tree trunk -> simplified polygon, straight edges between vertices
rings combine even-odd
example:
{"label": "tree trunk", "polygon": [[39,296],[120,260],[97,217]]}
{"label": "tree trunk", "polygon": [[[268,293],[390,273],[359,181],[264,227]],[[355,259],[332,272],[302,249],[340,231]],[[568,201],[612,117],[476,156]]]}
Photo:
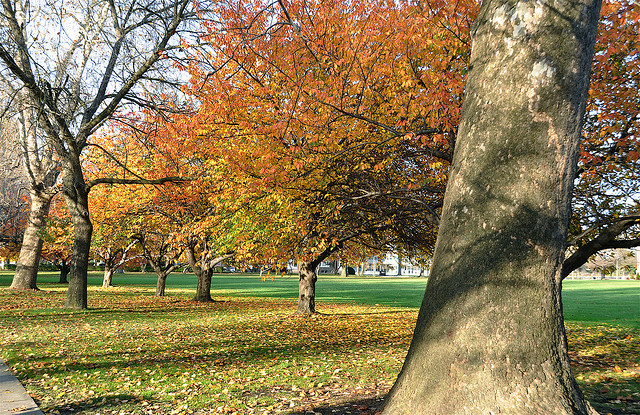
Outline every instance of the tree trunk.
{"label": "tree trunk", "polygon": [[82,169],[78,167],[79,176],[73,181],[68,177],[70,173],[66,172],[63,194],[74,226],[74,241],[71,265],[71,270],[69,276],[69,287],[67,293],[67,298],[64,307],[74,309],[87,309],[87,273],[89,261],[89,255],[91,239],[93,228],[89,215],[88,198],[88,190],[84,185],[84,179],[82,176]]}
{"label": "tree trunk", "polygon": [[161,297],[165,296],[165,290],[168,273],[164,272],[160,272],[156,271],[157,276],[157,280],[156,289],[154,296],[159,297]]}
{"label": "tree trunk", "polygon": [[37,276],[43,242],[39,235],[45,226],[51,202],[52,197],[32,191],[30,195],[31,199],[31,204],[29,216],[24,233],[22,245],[20,252],[15,274],[10,288],[15,289],[37,289]]}
{"label": "tree trunk", "polygon": [[562,312],[560,271],[565,249],[570,201],[582,118],[584,111],[600,2],[589,0],[566,2],[488,1],[483,4],[474,27],[470,70],[452,170],[446,195],[431,273],[406,361],[387,401],[384,414],[593,414],[571,375]]}
{"label": "tree trunk", "polygon": [[70,271],[70,266],[65,262],[67,261],[63,261],[61,266],[60,267],[60,277],[58,283],[64,284],[68,284],[68,275]]}
{"label": "tree trunk", "polygon": [[213,302],[213,299],[210,292],[211,288],[211,284],[213,269],[202,269],[195,273],[198,279],[196,294],[192,300],[202,302]]}
{"label": "tree trunk", "polygon": [[211,285],[211,280],[213,272],[213,267],[218,263],[208,264],[203,264],[199,265],[195,257],[195,246],[186,246],[185,251],[187,259],[197,278],[197,285],[196,294],[193,300],[203,302],[212,302],[213,300],[210,293]]}
{"label": "tree trunk", "polygon": [[341,277],[348,277],[348,264],[344,261],[342,261],[341,266],[342,264],[341,271]]}
{"label": "tree trunk", "polygon": [[315,314],[315,286],[317,279],[314,263],[306,261],[301,261],[298,266],[299,274],[299,289],[298,308],[295,315],[308,316]]}
{"label": "tree trunk", "polygon": [[112,266],[108,265],[108,260],[105,264],[104,274],[103,279],[103,283],[102,287],[104,288],[108,288],[113,287],[112,281],[114,272],[114,268]]}

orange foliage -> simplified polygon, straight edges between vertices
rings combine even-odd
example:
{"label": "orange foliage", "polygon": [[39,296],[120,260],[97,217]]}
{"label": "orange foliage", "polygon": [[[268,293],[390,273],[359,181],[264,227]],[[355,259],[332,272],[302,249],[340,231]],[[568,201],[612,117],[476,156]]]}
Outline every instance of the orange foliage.
{"label": "orange foliage", "polygon": [[351,240],[368,246],[429,248],[435,239],[435,227],[447,177],[459,115],[468,56],[468,32],[476,5],[474,1],[432,2],[426,7],[405,2],[371,1],[348,3],[333,1],[289,1],[284,8],[259,2],[236,2],[219,10],[223,24],[206,24],[210,49],[196,60],[210,64],[191,66],[192,79],[189,91],[202,103],[197,116],[198,132],[225,162],[236,200],[242,200],[242,215],[234,220],[234,225],[252,233],[244,243],[244,250],[255,257],[314,257],[328,247]]}

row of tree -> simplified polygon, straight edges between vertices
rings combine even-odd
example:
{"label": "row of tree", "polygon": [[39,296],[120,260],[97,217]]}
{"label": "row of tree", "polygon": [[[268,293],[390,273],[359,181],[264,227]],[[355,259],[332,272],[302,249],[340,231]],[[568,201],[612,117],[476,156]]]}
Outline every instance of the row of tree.
{"label": "row of tree", "polygon": [[[37,259],[40,231],[53,194],[61,189],[74,233],[67,308],[87,307],[86,278],[91,239],[107,250],[136,241],[143,251],[166,257],[182,253],[199,277],[198,297],[207,300],[213,266],[226,256],[257,262],[299,260],[302,314],[313,312],[314,267],[328,255],[391,247],[409,253],[433,254],[434,264],[409,356],[387,406],[386,413],[523,413],[592,413],[570,375],[561,310],[561,280],[577,264],[603,248],[638,245],[638,112],[638,5],[630,0],[610,1],[604,6],[588,104],[587,94],[600,2],[588,0],[570,2],[487,0],[479,10],[475,1],[444,2],[235,1],[213,4],[172,1],[25,2],[2,0],[0,56],[8,113],[20,120],[20,137],[32,201],[23,246]],[[37,260],[20,259],[13,286],[30,288],[35,276]],[[170,89],[186,78],[190,79],[185,89]],[[586,136],[579,148],[581,122]],[[574,251],[564,259],[568,240]]]}
{"label": "row of tree", "polygon": [[[38,37],[43,23],[26,19],[22,3],[4,3],[7,39],[0,50],[5,66],[2,79],[7,87],[5,133],[13,130],[20,156],[27,174],[21,177],[32,201],[29,217],[10,229],[25,229],[13,288],[35,288],[46,218],[54,195],[61,191],[67,206],[69,220],[58,207],[45,232],[49,252],[65,271],[72,261],[67,307],[86,308],[86,273],[91,251],[105,263],[105,286],[109,286],[113,270],[135,254],[144,256],[158,274],[158,295],[164,294],[164,282],[178,262],[188,262],[199,277],[197,300],[208,300],[212,268],[222,259],[234,256],[238,262],[280,265],[294,259],[300,263],[300,313],[313,314],[315,267],[332,254],[352,261],[377,250],[392,249],[413,257],[428,258],[433,249],[455,144],[470,51],[470,27],[479,6],[475,1],[416,3],[372,1],[351,4],[298,2],[211,4],[195,9],[188,3],[121,4],[102,2],[106,20],[95,21],[80,3],[57,14],[61,25],[74,17],[86,23],[50,39]],[[637,184],[638,164],[638,6],[631,2],[611,1],[604,5],[595,58],[570,227],[571,254],[564,262],[563,277],[603,249],[640,246]],[[168,90],[188,75],[189,83],[179,91]],[[58,64],[40,64],[45,57]],[[42,17],[54,10],[37,10]]]}

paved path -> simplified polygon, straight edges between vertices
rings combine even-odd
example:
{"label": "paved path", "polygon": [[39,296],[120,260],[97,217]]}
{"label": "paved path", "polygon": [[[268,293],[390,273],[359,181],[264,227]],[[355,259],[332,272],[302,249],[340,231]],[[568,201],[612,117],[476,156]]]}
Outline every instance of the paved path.
{"label": "paved path", "polygon": [[11,372],[2,359],[0,359],[0,415],[16,414],[23,415],[44,415],[17,379]]}

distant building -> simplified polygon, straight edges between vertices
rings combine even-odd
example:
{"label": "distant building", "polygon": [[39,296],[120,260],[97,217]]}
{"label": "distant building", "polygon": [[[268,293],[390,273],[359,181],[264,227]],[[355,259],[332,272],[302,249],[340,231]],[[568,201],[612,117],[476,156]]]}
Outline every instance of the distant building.
{"label": "distant building", "polygon": [[[379,256],[373,256],[358,264],[348,264],[351,269],[351,274],[370,276],[392,276],[415,277],[428,276],[429,267],[421,265],[418,261],[408,258],[399,258],[397,254],[393,253],[387,253]],[[316,270],[317,275],[337,275],[342,273],[343,262],[336,260],[322,261]],[[290,261],[287,267],[287,271],[291,273],[298,273],[298,268],[295,261]]]}
{"label": "distant building", "polygon": [[428,266],[421,265],[418,261],[410,258],[403,258],[394,253],[389,252],[381,256],[375,256],[368,259],[364,264],[364,275],[383,276],[398,276],[413,277],[428,276]]}

